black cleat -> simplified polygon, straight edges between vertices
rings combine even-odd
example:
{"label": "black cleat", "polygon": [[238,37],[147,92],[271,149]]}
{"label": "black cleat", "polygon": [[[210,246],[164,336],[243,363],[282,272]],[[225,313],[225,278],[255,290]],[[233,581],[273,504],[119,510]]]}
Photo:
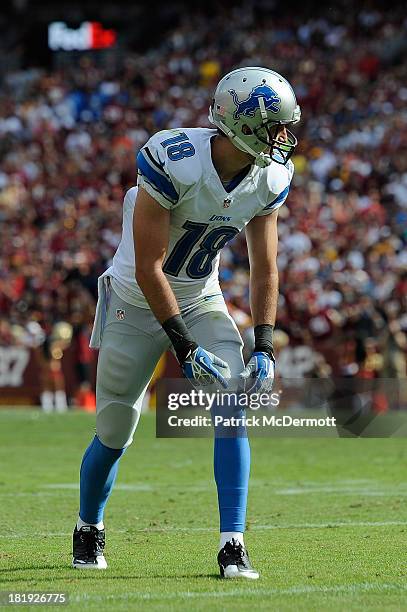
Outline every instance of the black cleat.
{"label": "black cleat", "polygon": [[72,566],[77,569],[107,569],[107,564],[104,556],[105,538],[105,530],[98,530],[97,527],[84,525],[79,531],[75,525],[73,536],[73,557]]}
{"label": "black cleat", "polygon": [[260,574],[255,570],[251,566],[247,550],[235,539],[230,540],[232,541],[227,542],[223,548],[218,552],[218,561],[221,577],[230,579],[235,578],[258,579]]}

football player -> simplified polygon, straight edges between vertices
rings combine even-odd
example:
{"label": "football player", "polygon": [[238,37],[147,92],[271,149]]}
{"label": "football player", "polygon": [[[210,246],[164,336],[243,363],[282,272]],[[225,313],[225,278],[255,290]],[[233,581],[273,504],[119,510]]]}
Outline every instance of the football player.
{"label": "football player", "polygon": [[[248,67],[234,70],[222,78],[215,91],[208,116],[215,129],[199,128],[166,130],[153,135],[137,154],[138,182],[124,197],[122,238],[110,268],[99,278],[99,295],[91,346],[100,347],[97,376],[97,403],[96,434],[83,457],[80,474],[80,510],[73,537],[73,567],[84,569],[106,569],[104,553],[105,535],[103,519],[105,506],[114,485],[120,458],[132,441],[139,417],[143,397],[160,356],[171,346],[185,375],[195,385],[215,382],[226,387],[229,379],[239,377],[257,389],[269,389],[274,375],[273,331],[278,296],[277,247],[277,216],[288,195],[294,168],[290,158],[298,141],[288,127],[300,120],[300,111],[292,87],[282,76],[266,68]],[[220,518],[219,568],[222,577],[256,579],[260,575],[251,566],[243,540],[250,465],[250,450],[247,435],[222,437],[214,436],[214,467]],[[242,357],[242,340],[224,302],[218,279],[219,251],[244,228],[246,232],[250,266],[250,302],[255,334],[254,353],[245,368]]]}

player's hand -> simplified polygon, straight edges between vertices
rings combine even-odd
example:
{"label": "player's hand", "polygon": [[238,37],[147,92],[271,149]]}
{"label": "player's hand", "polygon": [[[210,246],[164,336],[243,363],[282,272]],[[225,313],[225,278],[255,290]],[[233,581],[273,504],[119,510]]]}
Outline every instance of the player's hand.
{"label": "player's hand", "polygon": [[212,384],[218,382],[226,389],[228,386],[228,382],[220,372],[216,366],[228,369],[228,364],[213,354],[199,346],[190,353],[181,365],[181,367],[185,377],[189,379],[192,384],[197,387]]}
{"label": "player's hand", "polygon": [[262,352],[253,352],[251,357],[245,369],[240,373],[239,377],[242,383],[243,390],[247,393],[260,392],[270,392],[272,388],[274,379],[275,363],[268,353]]}

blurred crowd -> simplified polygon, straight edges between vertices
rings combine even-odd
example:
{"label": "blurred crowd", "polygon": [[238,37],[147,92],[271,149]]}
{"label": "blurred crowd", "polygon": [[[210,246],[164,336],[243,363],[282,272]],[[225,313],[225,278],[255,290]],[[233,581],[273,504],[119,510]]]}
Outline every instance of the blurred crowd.
{"label": "blurred crowd", "polygon": [[[304,368],[304,373],[405,377],[407,342],[407,102],[406,23],[402,8],[355,10],[349,2],[306,19],[300,11],[279,13],[270,2],[253,0],[241,8],[220,9],[209,16],[199,12],[178,17],[178,26],[164,35],[160,44],[141,54],[130,53],[119,61],[100,62],[85,55],[76,64],[48,71],[33,69],[7,75],[0,94],[0,264],[0,346],[15,342],[38,346],[60,322],[70,324],[77,357],[79,381],[89,383],[87,343],[97,296],[97,278],[109,263],[121,236],[121,198],[136,181],[135,153],[156,130],[182,126],[208,126],[207,110],[216,81],[228,70],[243,65],[267,66],[279,71],[292,82],[302,109],[302,121],[296,132],[300,143],[293,158],[296,173],[287,204],[280,209],[279,263],[281,279],[277,342],[280,349],[309,346],[314,357]],[[221,278],[227,302],[243,333],[249,338],[251,326],[248,293],[248,262],[244,236],[239,236],[222,254]]]}

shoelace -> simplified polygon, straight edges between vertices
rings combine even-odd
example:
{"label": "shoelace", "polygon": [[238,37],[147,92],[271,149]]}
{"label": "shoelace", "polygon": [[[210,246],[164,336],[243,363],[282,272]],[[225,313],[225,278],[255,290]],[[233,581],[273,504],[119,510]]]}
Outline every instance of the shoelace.
{"label": "shoelace", "polygon": [[233,538],[230,544],[230,546],[232,549],[234,555],[238,560],[243,562],[244,560],[245,555],[245,551],[241,543]]}
{"label": "shoelace", "polygon": [[96,556],[102,553],[105,542],[105,535],[103,531],[97,531],[97,534],[93,531],[85,532],[81,531],[79,534],[79,538],[82,550],[89,556]]}

